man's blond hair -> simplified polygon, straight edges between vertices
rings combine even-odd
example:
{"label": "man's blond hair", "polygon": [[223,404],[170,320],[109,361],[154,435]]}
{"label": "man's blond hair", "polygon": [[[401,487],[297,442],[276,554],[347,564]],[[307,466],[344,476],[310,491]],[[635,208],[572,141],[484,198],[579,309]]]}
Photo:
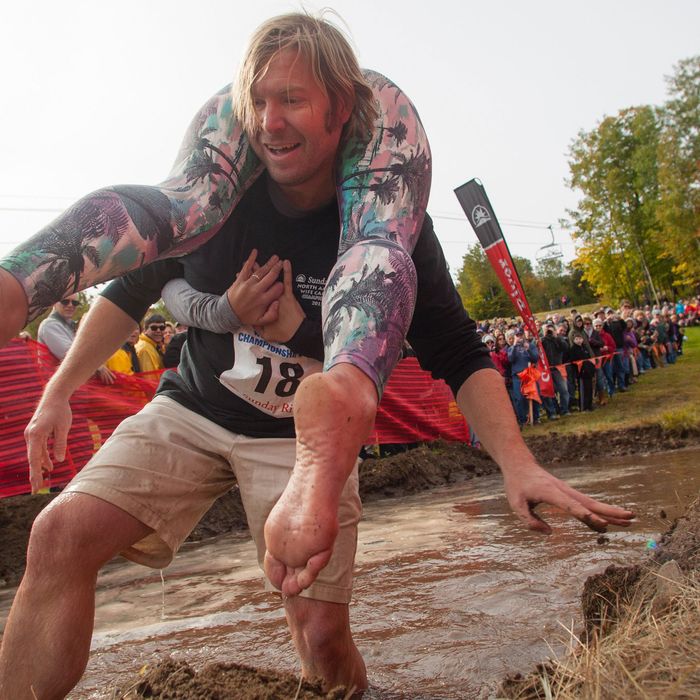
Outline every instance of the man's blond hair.
{"label": "man's blond hair", "polygon": [[245,132],[252,136],[260,130],[260,122],[255,110],[252,95],[253,85],[265,75],[271,62],[280,51],[291,49],[307,62],[318,85],[331,100],[331,122],[341,103],[353,110],[344,131],[344,138],[357,137],[366,138],[372,128],[377,115],[377,109],[372,91],[359,66],[355,53],[343,33],[325,18],[323,12],[316,16],[304,13],[291,13],[272,18],[263,23],[253,34],[240,71],[233,88],[234,113]]}

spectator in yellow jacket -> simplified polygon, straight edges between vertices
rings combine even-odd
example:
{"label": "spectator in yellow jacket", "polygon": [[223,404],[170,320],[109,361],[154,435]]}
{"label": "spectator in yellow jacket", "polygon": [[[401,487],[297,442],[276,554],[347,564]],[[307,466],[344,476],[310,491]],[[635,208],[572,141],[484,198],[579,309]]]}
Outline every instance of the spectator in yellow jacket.
{"label": "spectator in yellow jacket", "polygon": [[152,314],[146,318],[143,330],[135,347],[139,362],[141,371],[144,372],[164,369],[163,357],[160,350],[162,346],[164,333],[166,326],[164,316],[157,314]]}
{"label": "spectator in yellow jacket", "polygon": [[139,359],[135,348],[140,336],[140,326],[136,325],[124,345],[113,354],[105,363],[106,367],[112,371],[127,375],[131,375],[141,371]]}

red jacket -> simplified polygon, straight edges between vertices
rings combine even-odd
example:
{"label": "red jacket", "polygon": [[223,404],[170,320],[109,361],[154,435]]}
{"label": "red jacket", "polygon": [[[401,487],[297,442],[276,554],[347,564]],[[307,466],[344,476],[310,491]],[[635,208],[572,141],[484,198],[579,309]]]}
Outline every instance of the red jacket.
{"label": "red jacket", "polygon": [[602,328],[599,332],[601,338],[604,343],[604,346],[607,346],[607,350],[605,349],[601,349],[602,355],[607,355],[613,352],[616,348],[615,340],[608,332],[603,329]]}
{"label": "red jacket", "polygon": [[490,352],[490,356],[501,375],[505,377],[507,373],[507,368],[509,364],[507,353],[505,349],[502,349],[498,351],[495,350]]}

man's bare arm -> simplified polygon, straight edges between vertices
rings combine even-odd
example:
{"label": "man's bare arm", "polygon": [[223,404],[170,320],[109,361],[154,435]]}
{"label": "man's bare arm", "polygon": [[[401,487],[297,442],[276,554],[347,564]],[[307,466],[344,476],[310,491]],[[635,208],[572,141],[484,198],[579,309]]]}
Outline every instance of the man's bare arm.
{"label": "man's bare arm", "polygon": [[501,376],[496,370],[482,369],[472,374],[463,384],[457,394],[457,403],[481,442],[499,466],[503,473],[507,498],[512,509],[528,528],[547,534],[551,531],[551,527],[533,510],[539,503],[546,503],[556,506],[596,531],[604,531],[608,525],[629,525],[634,516],[631,511],[608,505],[582,494],[540,467],[523,440]]}
{"label": "man's bare arm", "polygon": [[30,479],[33,493],[40,488],[44,478],[54,467],[48,451],[48,441],[51,436],[54,440],[53,450],[56,461],[61,461],[65,458],[66,442],[72,419],[69,400],[74,391],[89,379],[121,345],[133,330],[134,320],[112,302],[100,296],[81,322],[78,333],[68,353],[47,385],[40,401],[25,431],[30,469]]}
{"label": "man's bare arm", "polygon": [[28,312],[28,305],[26,295],[21,285],[9,272],[0,267],[0,320],[0,347],[4,347],[9,341],[19,333],[26,324]]}

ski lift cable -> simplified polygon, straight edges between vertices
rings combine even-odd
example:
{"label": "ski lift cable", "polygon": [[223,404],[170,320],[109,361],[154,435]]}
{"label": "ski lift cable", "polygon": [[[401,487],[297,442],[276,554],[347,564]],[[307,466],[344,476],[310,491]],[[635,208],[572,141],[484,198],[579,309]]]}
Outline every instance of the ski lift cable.
{"label": "ski lift cable", "polygon": [[[522,221],[518,220],[500,219],[501,223],[509,226],[536,229],[548,229],[552,227],[552,224]],[[465,218],[464,215],[460,215],[436,212],[429,212],[432,219],[434,219],[455,221],[464,222]],[[553,227],[563,231],[571,230],[569,227],[558,225]]]}

